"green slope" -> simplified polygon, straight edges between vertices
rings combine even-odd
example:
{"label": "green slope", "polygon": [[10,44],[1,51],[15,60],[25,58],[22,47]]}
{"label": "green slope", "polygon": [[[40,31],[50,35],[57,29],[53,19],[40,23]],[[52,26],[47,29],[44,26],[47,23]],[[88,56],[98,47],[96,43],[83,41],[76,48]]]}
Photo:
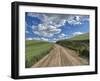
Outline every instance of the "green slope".
{"label": "green slope", "polygon": [[69,39],[61,40],[57,41],[56,43],[66,48],[68,48],[76,51],[79,55],[80,56],[84,57],[88,59],[89,59],[89,33],[85,33],[87,34],[83,34],[75,36]]}
{"label": "green slope", "polygon": [[89,33],[85,33],[85,34],[78,35],[71,38],[69,39],[72,40],[89,40]]}
{"label": "green slope", "polygon": [[25,43],[25,64],[26,68],[29,68],[30,67],[42,58],[47,54],[49,53],[49,52],[52,48],[53,44],[48,42],[41,41],[35,40],[26,40]]}

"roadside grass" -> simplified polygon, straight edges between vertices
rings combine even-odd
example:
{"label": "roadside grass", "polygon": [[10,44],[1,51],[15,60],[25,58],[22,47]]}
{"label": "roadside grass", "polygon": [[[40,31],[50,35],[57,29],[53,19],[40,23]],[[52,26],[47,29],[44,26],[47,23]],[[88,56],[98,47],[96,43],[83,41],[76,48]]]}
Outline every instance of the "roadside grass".
{"label": "roadside grass", "polygon": [[56,43],[68,48],[69,48],[77,52],[78,55],[79,53],[79,57],[80,56],[87,59],[88,61],[89,59],[89,33],[84,33],[86,34],[77,35],[73,37],[68,39],[62,40],[57,41]]}
{"label": "roadside grass", "polygon": [[28,68],[29,68],[42,58],[49,53],[53,46],[53,44],[48,42],[39,41],[33,40],[26,40],[25,43],[25,67]]}
{"label": "roadside grass", "polygon": [[79,57],[80,56],[87,59],[88,61],[89,59],[89,40],[60,40],[62,41],[57,41],[57,44],[59,44],[64,47],[71,49],[77,52],[78,55],[79,53]]}

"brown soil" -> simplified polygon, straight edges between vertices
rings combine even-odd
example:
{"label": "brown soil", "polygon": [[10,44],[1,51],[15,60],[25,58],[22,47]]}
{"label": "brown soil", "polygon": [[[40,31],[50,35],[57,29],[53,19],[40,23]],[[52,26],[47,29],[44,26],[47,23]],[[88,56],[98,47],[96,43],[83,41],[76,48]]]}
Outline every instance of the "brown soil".
{"label": "brown soil", "polygon": [[78,56],[78,54],[72,50],[71,50],[67,48],[66,49],[63,47],[57,44],[55,44],[53,48],[50,52],[49,54],[48,54],[35,64],[31,67],[51,67],[66,66],[72,66],[83,65],[87,65],[88,63],[86,60]]}

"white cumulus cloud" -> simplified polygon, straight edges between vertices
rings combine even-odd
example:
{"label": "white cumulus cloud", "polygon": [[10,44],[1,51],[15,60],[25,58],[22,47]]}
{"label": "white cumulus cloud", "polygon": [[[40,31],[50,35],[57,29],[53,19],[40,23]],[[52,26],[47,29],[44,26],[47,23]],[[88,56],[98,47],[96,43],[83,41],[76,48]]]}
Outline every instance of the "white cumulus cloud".
{"label": "white cumulus cloud", "polygon": [[60,30],[59,28],[52,25],[49,25],[45,23],[44,24],[40,24],[36,27],[33,27],[33,33],[38,34],[36,35],[47,37],[51,37],[55,34],[57,34],[61,32],[61,28]]}
{"label": "white cumulus cloud", "polygon": [[[66,24],[75,25],[79,25],[82,24],[82,21],[88,21],[89,19],[88,15],[87,17],[83,15],[78,15],[64,14],[60,15],[62,14],[57,14],[43,13],[36,13],[31,12],[27,13],[28,16],[35,17],[41,20],[42,21],[41,24],[36,25],[38,26],[32,25],[31,29],[32,28],[33,33],[39,36],[40,37],[45,37],[42,39],[47,40],[46,38],[51,37],[52,37],[57,34],[59,34],[61,35],[58,36],[60,39],[67,38],[69,37],[64,34],[64,33],[60,34],[61,33],[62,29],[61,27],[62,27]],[[73,35],[83,34],[82,33],[82,32],[74,32]],[[25,33],[30,33],[28,31]],[[76,27],[78,26],[74,26]],[[27,27],[27,24],[26,25]]]}
{"label": "white cumulus cloud", "polygon": [[82,24],[81,20],[82,22],[82,16],[70,16],[67,20],[68,23],[72,25],[78,25]]}
{"label": "white cumulus cloud", "polygon": [[33,40],[33,38],[26,38],[26,40]]}
{"label": "white cumulus cloud", "polygon": [[25,31],[25,33],[29,34],[30,32],[29,31]]}
{"label": "white cumulus cloud", "polygon": [[73,35],[78,35],[83,34],[83,32],[74,32]]}
{"label": "white cumulus cloud", "polygon": [[38,37],[33,37],[33,40],[42,40]]}
{"label": "white cumulus cloud", "polygon": [[47,38],[43,38],[42,36],[41,40],[45,41],[49,41],[48,40]]}

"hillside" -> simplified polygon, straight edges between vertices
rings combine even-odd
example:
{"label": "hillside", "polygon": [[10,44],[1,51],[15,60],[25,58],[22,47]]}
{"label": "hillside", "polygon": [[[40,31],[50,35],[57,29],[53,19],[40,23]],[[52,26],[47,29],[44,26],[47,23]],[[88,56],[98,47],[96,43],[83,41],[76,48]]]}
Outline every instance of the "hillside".
{"label": "hillside", "polygon": [[69,39],[72,40],[89,40],[89,33],[84,33],[86,34],[77,35]]}
{"label": "hillside", "polygon": [[28,68],[30,67],[42,58],[47,54],[49,53],[49,52],[52,48],[53,44],[49,42],[42,41],[36,40],[26,40],[25,43],[25,67]]}
{"label": "hillside", "polygon": [[87,34],[78,35],[69,39],[61,40],[57,41],[56,43],[66,48],[72,49],[72,50],[76,51],[79,55],[80,56],[87,58],[89,61],[89,33],[85,33]]}

